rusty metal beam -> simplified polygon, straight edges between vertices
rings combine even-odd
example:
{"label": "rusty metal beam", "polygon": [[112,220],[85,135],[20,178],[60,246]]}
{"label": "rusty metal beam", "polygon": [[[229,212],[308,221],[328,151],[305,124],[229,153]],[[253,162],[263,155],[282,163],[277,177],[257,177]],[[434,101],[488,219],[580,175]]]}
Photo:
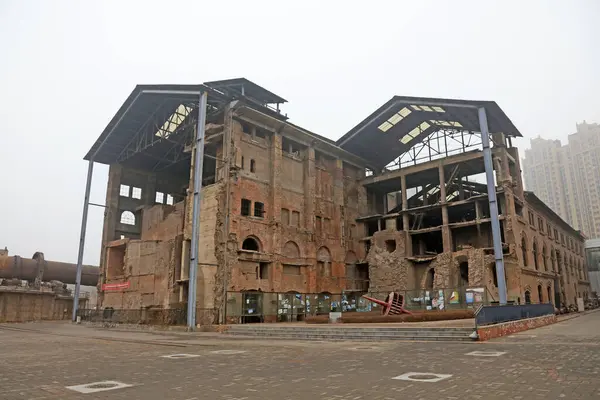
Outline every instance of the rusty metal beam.
{"label": "rusty metal beam", "polygon": [[[23,258],[19,256],[0,257],[0,278],[9,279],[17,279],[33,281],[49,281],[56,280],[68,284],[76,284],[76,279],[77,265],[75,264],[43,260],[43,254],[40,258],[39,252],[35,254],[33,259]],[[82,266],[81,284],[87,286],[96,286],[98,281],[99,273],[99,268],[94,266]]]}

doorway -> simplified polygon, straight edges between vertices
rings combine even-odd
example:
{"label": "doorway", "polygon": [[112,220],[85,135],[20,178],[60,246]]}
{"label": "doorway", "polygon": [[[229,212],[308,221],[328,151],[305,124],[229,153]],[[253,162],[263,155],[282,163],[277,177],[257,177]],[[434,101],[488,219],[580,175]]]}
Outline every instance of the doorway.
{"label": "doorway", "polygon": [[241,323],[245,324],[248,323],[258,323],[263,322],[262,307],[262,300],[263,294],[258,291],[250,291],[242,293],[242,316]]}

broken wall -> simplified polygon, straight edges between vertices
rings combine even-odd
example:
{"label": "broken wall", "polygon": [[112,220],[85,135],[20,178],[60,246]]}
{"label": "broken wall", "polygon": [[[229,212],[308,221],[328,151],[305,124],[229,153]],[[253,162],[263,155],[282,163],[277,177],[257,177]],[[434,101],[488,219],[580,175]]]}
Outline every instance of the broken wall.
{"label": "broken wall", "polygon": [[[163,308],[170,308],[172,304],[179,302],[175,271],[177,267],[181,262],[181,236],[170,240],[124,240],[126,247],[123,260],[122,275],[106,276],[106,283],[129,283],[129,287],[115,292],[105,291],[102,308],[111,307],[118,309]],[[119,245],[119,241],[114,244]]]}

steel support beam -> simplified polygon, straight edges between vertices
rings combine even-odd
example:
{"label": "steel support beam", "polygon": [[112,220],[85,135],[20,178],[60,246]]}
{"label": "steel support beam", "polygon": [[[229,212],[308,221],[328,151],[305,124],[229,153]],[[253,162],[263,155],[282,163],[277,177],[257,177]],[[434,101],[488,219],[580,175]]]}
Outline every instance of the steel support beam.
{"label": "steel support beam", "polygon": [[198,120],[195,144],[194,169],[193,168],[194,179],[192,213],[192,233],[190,251],[189,279],[187,311],[187,324],[189,330],[194,330],[196,325],[197,274],[198,261],[199,227],[199,221],[201,209],[201,197],[205,131],[208,92],[202,92],[199,99]]}
{"label": "steel support beam", "polygon": [[501,305],[507,304],[507,292],[504,265],[500,226],[498,212],[497,196],[494,181],[494,174],[492,158],[492,153],[490,145],[490,138],[485,108],[481,107],[478,110],[479,121],[483,147],[483,154],[486,177],[492,232],[496,271],[499,294],[499,300]]}
{"label": "steel support beam", "polygon": [[72,321],[75,322],[76,320],[79,303],[79,298],[81,282],[81,278],[83,263],[83,259],[87,222],[89,206],[90,202],[89,202],[91,187],[93,172],[93,156],[89,161],[85,192],[81,226],[79,244],[77,264],[75,284],[75,289],[73,302]]}

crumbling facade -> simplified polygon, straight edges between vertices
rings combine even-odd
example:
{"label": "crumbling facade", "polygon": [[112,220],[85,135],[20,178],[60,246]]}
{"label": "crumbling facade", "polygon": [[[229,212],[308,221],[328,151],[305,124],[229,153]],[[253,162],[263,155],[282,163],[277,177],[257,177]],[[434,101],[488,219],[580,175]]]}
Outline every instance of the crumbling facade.
{"label": "crumbling facade", "polygon": [[[261,293],[322,294],[385,292],[396,290],[484,287],[493,301],[498,299],[486,185],[470,178],[483,172],[482,151],[474,144],[465,145],[464,134],[476,136],[462,113],[460,129],[426,113],[445,113],[443,108],[398,105],[395,116],[372,115],[336,143],[290,123],[278,108],[285,100],[245,79],[206,83],[203,87],[209,94],[202,181],[196,305],[199,323],[225,322],[227,292],[249,293],[243,303],[257,303],[257,313],[277,312],[277,305],[262,299]],[[156,88],[137,87],[86,158],[110,164],[99,285],[99,308],[127,309],[184,307],[187,301],[192,224],[195,118],[192,103],[169,96],[155,102]],[[509,134],[495,133],[493,151],[509,299],[516,302],[559,301],[567,305],[588,293],[582,236],[571,228],[532,194],[523,191],[517,149],[511,146]],[[418,160],[415,144],[431,142],[433,135],[451,135],[463,134],[461,151],[436,151],[441,156]],[[120,130],[119,124],[128,124],[127,110],[138,107],[157,121]],[[414,117],[420,132],[407,131],[392,139],[389,126]],[[401,157],[412,152],[409,166]],[[491,129],[496,121],[491,113]]]}

